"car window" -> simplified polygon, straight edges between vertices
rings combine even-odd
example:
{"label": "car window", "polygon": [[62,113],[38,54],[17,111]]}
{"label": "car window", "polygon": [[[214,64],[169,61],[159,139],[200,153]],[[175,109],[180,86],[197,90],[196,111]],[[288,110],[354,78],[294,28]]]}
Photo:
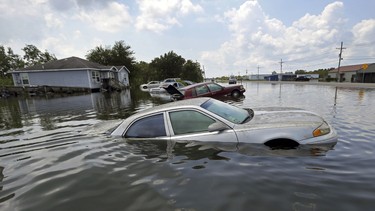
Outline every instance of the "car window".
{"label": "car window", "polygon": [[245,110],[220,101],[214,100],[209,100],[207,101],[201,105],[201,107],[218,115],[233,123],[239,124],[244,123],[246,119],[250,118],[249,112]]}
{"label": "car window", "polygon": [[201,95],[209,93],[208,87],[205,85],[200,86],[196,87],[196,91],[197,95]]}
{"label": "car window", "polygon": [[215,92],[223,90],[222,89],[222,87],[220,85],[212,83],[208,84],[207,85],[211,92]]}
{"label": "car window", "polygon": [[196,111],[188,110],[184,111],[181,111],[171,112],[169,113],[172,126],[172,127],[175,134],[176,135],[199,132],[208,131],[208,126],[216,121],[213,119],[203,114]]}
{"label": "car window", "polygon": [[160,114],[152,116],[146,117],[137,121],[130,126],[125,135],[125,137],[130,138],[148,138],[166,136],[166,132],[164,122],[163,114]]}

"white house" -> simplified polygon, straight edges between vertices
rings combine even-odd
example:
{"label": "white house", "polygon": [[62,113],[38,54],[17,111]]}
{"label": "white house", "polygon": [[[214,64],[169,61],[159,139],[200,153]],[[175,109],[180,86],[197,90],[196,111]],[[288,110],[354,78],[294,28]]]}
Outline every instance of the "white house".
{"label": "white house", "polygon": [[129,86],[129,70],[124,66],[117,67],[113,66],[105,66],[76,57],[71,57],[63,59],[48,62],[44,64],[40,64],[25,68],[16,70],[12,72],[13,81],[15,86],[42,86],[65,87],[88,88],[93,91],[100,90],[104,81],[114,81],[121,86],[125,87]]}

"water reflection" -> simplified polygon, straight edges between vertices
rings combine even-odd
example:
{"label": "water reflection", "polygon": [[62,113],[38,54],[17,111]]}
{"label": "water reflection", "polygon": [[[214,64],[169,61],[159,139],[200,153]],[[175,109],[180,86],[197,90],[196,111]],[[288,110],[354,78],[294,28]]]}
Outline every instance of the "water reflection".
{"label": "water reflection", "polygon": [[150,159],[158,158],[160,162],[161,161],[165,161],[172,158],[181,156],[185,157],[180,161],[187,160],[198,160],[206,158],[210,160],[229,160],[229,158],[221,156],[218,154],[223,151],[216,148],[212,148],[202,147],[203,145],[189,145],[189,143],[181,143],[173,141],[167,140],[144,140],[140,141],[123,139],[123,141],[132,146],[130,152],[137,154],[143,155],[145,158]]}
{"label": "water reflection", "polygon": [[147,159],[159,158],[162,162],[177,156],[184,156],[184,160],[197,160],[206,158],[210,160],[230,160],[230,158],[219,154],[223,152],[237,153],[248,156],[263,156],[290,157],[313,156],[325,156],[328,151],[333,149],[333,146],[302,146],[292,149],[272,149],[262,144],[255,144],[235,143],[229,142],[227,143],[223,142],[209,143],[197,141],[177,141],[179,142],[168,140],[137,140],[123,139],[123,141],[132,146],[131,151],[132,153],[144,155]]}
{"label": "water reflection", "polygon": [[141,102],[139,99],[137,103],[132,102],[130,90],[126,90],[122,92],[106,93],[94,93],[86,95],[45,98],[41,97],[29,98],[13,98],[5,100],[0,100],[0,128],[8,129],[15,128],[20,128],[32,125],[35,117],[39,118],[40,124],[44,130],[52,130],[56,128],[56,125],[61,117],[77,116],[76,118],[80,119],[91,118],[80,114],[85,114],[89,111],[94,111],[96,114],[98,119],[109,119],[124,118],[134,113],[134,107],[138,107]]}
{"label": "water reflection", "polygon": [[165,102],[137,89],[113,93],[97,93],[88,95],[39,98],[18,98],[0,99],[0,210],[184,210],[356,210],[372,210],[375,202],[374,159],[375,146],[374,119],[375,89],[337,88],[337,100],[335,94],[336,88],[332,86],[281,84],[251,83],[243,82],[246,88],[245,97],[239,100],[227,98],[222,101],[245,107],[295,107],[313,111],[321,115],[334,126],[339,136],[339,141],[333,149],[299,148],[291,150],[271,150],[263,145],[249,144],[238,144],[230,151],[227,146],[220,143],[210,144],[195,142],[178,143],[164,140],[160,142],[150,141],[141,142],[105,136],[99,132],[133,113]]}

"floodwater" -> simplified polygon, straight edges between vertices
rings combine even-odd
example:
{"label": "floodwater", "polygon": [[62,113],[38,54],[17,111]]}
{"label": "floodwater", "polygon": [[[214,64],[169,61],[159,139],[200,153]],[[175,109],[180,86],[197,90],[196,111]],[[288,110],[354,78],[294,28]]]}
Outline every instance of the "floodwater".
{"label": "floodwater", "polygon": [[224,99],[228,103],[243,107],[282,106],[303,108],[318,113],[334,126],[339,136],[339,141],[333,149],[326,151],[319,151],[311,149],[271,150],[262,146],[249,146],[243,151],[219,151],[213,148],[180,144],[172,145],[168,142],[130,142],[124,139],[106,136],[103,132],[128,116],[143,109],[164,103],[163,98],[151,97],[148,93],[134,90],[106,95],[99,93],[81,96],[16,98],[0,99],[0,210],[55,210],[203,210],[362,210],[373,210],[375,206],[375,89],[338,88],[335,99],[336,87],[299,84],[273,84],[249,82],[244,84],[246,89],[245,98],[234,100],[230,98]]}

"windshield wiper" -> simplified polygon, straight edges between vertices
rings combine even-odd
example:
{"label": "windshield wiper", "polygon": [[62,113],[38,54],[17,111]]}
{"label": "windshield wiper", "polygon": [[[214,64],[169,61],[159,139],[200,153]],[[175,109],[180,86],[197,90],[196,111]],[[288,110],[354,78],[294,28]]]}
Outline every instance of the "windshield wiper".
{"label": "windshield wiper", "polygon": [[248,122],[251,118],[251,116],[249,115],[240,123],[242,124]]}

